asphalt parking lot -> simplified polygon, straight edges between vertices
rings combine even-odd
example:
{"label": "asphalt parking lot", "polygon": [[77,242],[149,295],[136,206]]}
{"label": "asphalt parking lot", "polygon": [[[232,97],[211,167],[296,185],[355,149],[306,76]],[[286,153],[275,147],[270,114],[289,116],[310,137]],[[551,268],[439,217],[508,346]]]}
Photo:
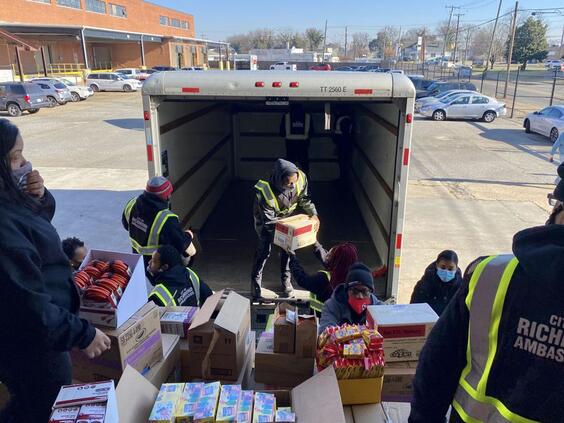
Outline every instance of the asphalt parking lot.
{"label": "asphalt parking lot", "polygon": [[[412,158],[410,171],[399,298],[400,302],[408,302],[413,286],[428,265],[443,248],[455,249],[460,255],[462,268],[479,255],[510,252],[513,234],[520,229],[544,223],[548,215],[547,193],[553,189],[556,167],[547,160],[551,145],[548,139],[535,134],[525,134],[520,120],[499,119],[492,123],[455,121],[437,122],[416,118],[413,133]],[[25,155],[39,169],[58,201],[55,223],[62,237],[71,235],[83,238],[90,247],[128,251],[127,236],[121,228],[120,218],[123,204],[144,186],[147,176],[146,155],[140,93],[98,93],[86,101],[50,109],[43,109],[37,114],[12,119],[21,129],[25,143]]]}

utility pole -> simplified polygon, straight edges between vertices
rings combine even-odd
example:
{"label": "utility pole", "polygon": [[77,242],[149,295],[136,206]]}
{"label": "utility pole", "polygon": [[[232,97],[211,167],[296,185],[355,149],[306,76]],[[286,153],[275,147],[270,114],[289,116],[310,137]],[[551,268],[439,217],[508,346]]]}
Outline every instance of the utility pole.
{"label": "utility pole", "polygon": [[345,26],[345,33],[344,50],[344,56],[346,59],[347,55],[347,50],[348,32],[348,28],[349,27]]}
{"label": "utility pole", "polygon": [[456,63],[456,57],[458,46],[459,25],[460,21],[460,17],[464,15],[464,14],[459,13],[455,15],[457,16],[456,32],[453,56],[453,63]]}
{"label": "utility pole", "polygon": [[444,43],[442,53],[442,60],[444,59],[446,51],[446,47],[448,42],[449,35],[453,12],[455,8],[460,8],[452,5],[450,6],[446,6],[446,8],[450,8],[451,10],[450,11],[449,18],[445,35]]}
{"label": "utility pole", "polygon": [[506,81],[505,79],[504,93],[503,98],[507,98],[507,93],[508,85],[509,81],[510,69],[512,58],[514,43],[516,28],[516,22],[519,2],[516,0],[512,23],[511,36],[509,50],[507,60]]}
{"label": "utility pole", "polygon": [[559,48],[560,54],[560,58],[564,57],[564,45],[563,47],[564,41],[564,25],[563,25],[561,38],[560,43],[560,50]]}
{"label": "utility pole", "polygon": [[471,36],[471,27],[468,27],[466,37],[465,49],[464,56],[464,62],[465,64],[468,59],[468,54],[469,44]]}
{"label": "utility pole", "polygon": [[[487,56],[486,59],[486,64],[485,71],[487,71],[490,64],[494,40],[498,23],[499,17],[500,12],[503,0],[500,0],[498,6],[497,13],[491,38]],[[493,70],[493,65],[492,68]]]}
{"label": "utility pole", "polygon": [[401,42],[402,32],[402,28],[400,25],[399,29],[398,44],[397,43],[396,54],[396,61],[401,61]]}
{"label": "utility pole", "polygon": [[324,38],[323,45],[322,62],[325,62],[326,43],[327,31],[327,19],[325,22]]}

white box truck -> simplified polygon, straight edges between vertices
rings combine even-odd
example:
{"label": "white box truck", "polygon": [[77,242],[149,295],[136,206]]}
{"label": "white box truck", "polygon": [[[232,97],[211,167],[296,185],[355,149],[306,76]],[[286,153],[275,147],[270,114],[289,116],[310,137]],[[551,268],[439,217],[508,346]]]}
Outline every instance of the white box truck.
{"label": "white box truck", "polygon": [[[253,227],[252,206],[255,195],[254,185],[258,179],[267,178],[276,159],[286,155],[281,123],[291,104],[299,103],[311,115],[309,192],[318,209],[321,225],[318,238],[327,249],[339,242],[350,241],[357,246],[361,260],[370,266],[386,264],[389,270],[386,281],[375,286],[379,298],[396,297],[397,293],[403,242],[403,229],[415,90],[405,75],[384,73],[249,71],[227,72],[211,71],[202,73],[178,72],[160,72],[151,76],[143,86],[143,101],[149,175],[165,175],[175,187],[171,204],[184,226],[193,228],[198,234],[202,247],[195,269],[216,289],[229,286],[241,292],[250,292],[250,275],[257,238]],[[349,169],[345,184],[338,182],[339,168],[333,136],[335,117],[345,110],[354,123]],[[279,261],[275,247],[263,278],[263,287],[279,290]],[[313,273],[321,268],[314,256],[307,249],[298,251],[298,256],[306,269]]]}

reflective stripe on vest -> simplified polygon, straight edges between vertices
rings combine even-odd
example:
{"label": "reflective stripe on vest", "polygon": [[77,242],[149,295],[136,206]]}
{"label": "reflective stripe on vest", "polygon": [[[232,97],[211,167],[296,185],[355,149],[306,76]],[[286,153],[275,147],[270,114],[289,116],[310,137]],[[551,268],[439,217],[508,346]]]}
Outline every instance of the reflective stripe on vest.
{"label": "reflective stripe on vest", "polygon": [[124,213],[126,221],[127,221],[129,225],[130,221],[131,212],[133,208],[136,203],[137,198],[131,198],[133,199],[129,200],[125,207]]}
{"label": "reflective stripe on vest", "polygon": [[190,278],[191,282],[195,293],[197,306],[200,307],[200,280],[197,274],[191,269],[187,267],[188,272],[189,270]]}
{"label": "reflective stripe on vest", "polygon": [[150,294],[149,298],[153,296],[157,297],[165,307],[168,306],[178,306],[174,298],[174,295],[172,295],[166,286],[162,284],[157,284],[154,288]]}
{"label": "reflective stripe on vest", "polygon": [[[324,302],[320,300],[317,296],[311,292],[310,293],[309,298],[309,302],[310,308],[316,312],[317,312],[321,313],[324,305]],[[331,278],[330,272],[326,271],[319,271],[319,273],[323,273],[327,277],[328,283],[330,282],[330,278]]]}
{"label": "reflective stripe on vest", "polygon": [[285,138],[289,140],[306,140],[309,138],[310,122],[310,114],[305,114],[303,133],[296,134],[291,131],[292,127],[292,123],[290,113],[285,114]]}
{"label": "reflective stripe on vest", "polygon": [[469,285],[469,291],[465,301],[470,314],[467,350],[467,364],[461,375],[458,388],[453,401],[453,406],[463,421],[471,423],[485,422],[490,423],[514,422],[523,423],[535,423],[536,421],[517,415],[506,407],[499,399],[487,396],[486,391],[489,377],[497,351],[497,342],[499,329],[505,298],[513,275],[518,264],[518,260],[512,255],[502,255],[489,257],[481,262],[474,271]]}
{"label": "reflective stripe on vest", "polygon": [[[259,180],[255,186],[255,188],[262,196],[265,200],[268,206],[275,210],[276,214],[284,215],[292,213],[297,207],[297,202],[293,204],[287,209],[280,209],[279,203],[270,186],[269,182],[263,180]],[[300,170],[298,170],[298,180],[296,184],[296,197],[297,199],[305,188],[305,184],[306,178],[305,174]]]}
{"label": "reflective stripe on vest", "polygon": [[156,216],[151,227],[148,238],[146,246],[142,246],[134,239],[130,237],[130,241],[133,248],[138,254],[145,255],[151,255],[158,249],[159,245],[159,240],[160,234],[166,222],[169,218],[174,217],[178,218],[178,216],[167,209],[166,209],[159,212]]}

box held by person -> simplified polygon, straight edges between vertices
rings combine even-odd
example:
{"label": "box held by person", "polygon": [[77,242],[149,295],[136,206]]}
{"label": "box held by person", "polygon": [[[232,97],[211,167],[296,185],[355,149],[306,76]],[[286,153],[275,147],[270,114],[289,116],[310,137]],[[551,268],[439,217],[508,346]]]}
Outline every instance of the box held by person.
{"label": "box held by person", "polygon": [[274,244],[285,250],[296,250],[314,244],[316,241],[317,234],[314,223],[307,215],[299,214],[278,220],[275,227]]}

